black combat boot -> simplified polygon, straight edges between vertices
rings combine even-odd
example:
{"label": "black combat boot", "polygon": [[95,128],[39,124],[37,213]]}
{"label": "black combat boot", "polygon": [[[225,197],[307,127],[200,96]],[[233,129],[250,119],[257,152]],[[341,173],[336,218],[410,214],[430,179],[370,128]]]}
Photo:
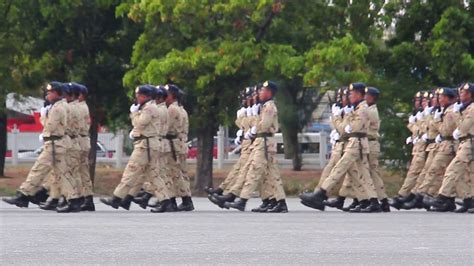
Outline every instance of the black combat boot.
{"label": "black combat boot", "polygon": [[28,196],[18,191],[15,197],[7,198],[3,198],[3,201],[9,204],[14,205],[21,208],[27,208],[29,204],[30,200],[30,196]]}
{"label": "black combat boot", "polygon": [[[443,197],[447,198],[442,205],[438,201],[436,202],[435,203],[432,208],[432,211],[439,212],[452,212],[456,210],[455,199],[454,197],[446,197],[444,195]],[[441,194],[438,196],[442,196],[442,195]]]}
{"label": "black combat boot", "polygon": [[381,206],[382,212],[390,212],[390,205],[387,198],[385,198],[381,200]]}
{"label": "black combat boot", "polygon": [[121,201],[120,206],[121,207],[126,210],[129,210],[131,205],[131,203],[134,197],[131,195],[126,195],[128,196],[124,196],[126,197]]}
{"label": "black combat boot", "polygon": [[430,203],[431,203],[430,206],[432,206],[436,208],[441,208],[445,205],[446,205],[450,198],[450,197],[445,196],[441,194],[440,193],[437,197],[432,199]]}
{"label": "black combat boot", "polygon": [[350,211],[350,210],[355,208],[360,204],[357,198],[354,198],[352,202],[349,206],[345,207],[342,208],[342,211],[346,212]]}
{"label": "black combat boot", "polygon": [[223,190],[220,188],[205,187],[204,190],[204,191],[210,195],[214,194],[221,195],[223,194]]}
{"label": "black combat boot", "polygon": [[209,195],[208,198],[211,202],[215,204],[221,208],[226,208],[228,209],[225,204],[227,202],[233,202],[236,198],[236,196],[234,194],[230,193],[226,195],[219,195],[213,194],[215,195]]}
{"label": "black combat boot", "polygon": [[42,188],[38,191],[36,193],[34,196],[30,197],[30,202],[34,204],[38,205],[41,203],[45,203],[49,197],[48,190],[43,187],[40,187]]}
{"label": "black combat boot", "polygon": [[370,201],[368,200],[361,200],[357,206],[353,208],[352,208],[348,211],[352,213],[357,213],[361,212],[361,210],[366,208],[370,205]]}
{"label": "black combat boot", "polygon": [[58,206],[59,200],[60,199],[50,199],[52,200],[47,200],[46,203],[42,204],[40,204],[40,209],[47,210],[56,210]]}
{"label": "black combat boot", "polygon": [[274,207],[267,210],[268,213],[286,213],[288,212],[288,208],[285,200],[284,199],[282,200],[277,201],[277,203]]}
{"label": "black combat boot", "polygon": [[329,207],[336,208],[342,210],[345,201],[345,197],[338,196],[336,199],[329,200],[329,199],[324,202],[325,205]]}
{"label": "black combat boot", "polygon": [[266,212],[268,209],[268,207],[270,203],[270,199],[263,199],[261,205],[256,208],[255,208],[250,211],[255,212]]}
{"label": "black combat boot", "polygon": [[412,200],[404,202],[403,207],[403,208],[408,210],[416,208],[422,208],[423,206],[423,195],[418,193],[416,193]]}
{"label": "black combat boot", "polygon": [[232,202],[226,202],[224,203],[227,208],[232,208],[236,209],[240,211],[245,211],[246,204],[248,199],[238,198],[236,201]]}
{"label": "black combat boot", "polygon": [[474,214],[474,208],[469,208],[471,209],[468,209],[467,213],[469,213]]}
{"label": "black combat boot", "polygon": [[404,203],[410,201],[414,199],[415,195],[416,194],[411,193],[406,197],[404,197],[400,195],[398,195],[394,197],[389,200],[389,205],[393,207],[398,210],[403,209],[403,207]]}
{"label": "black combat boot", "polygon": [[464,213],[468,211],[471,207],[474,207],[472,204],[472,198],[467,198],[463,200],[463,202],[462,206],[454,211],[456,213]]}
{"label": "black combat boot", "polygon": [[192,200],[193,199],[189,196],[185,196],[187,197],[182,197],[182,202],[178,207],[178,211],[192,211],[194,210],[194,206]]}
{"label": "black combat boot", "polygon": [[122,201],[122,199],[118,197],[114,196],[111,198],[101,198],[100,201],[105,204],[112,207],[112,208],[117,209],[118,209]]}
{"label": "black combat boot", "polygon": [[[148,207],[148,203],[150,199],[151,199],[153,195],[150,193],[145,192],[138,201],[133,201],[141,207],[141,208],[146,209]],[[136,199],[137,199],[137,197],[133,198]]]}
{"label": "black combat boot", "polygon": [[363,208],[359,211],[362,213],[375,213],[382,212],[382,209],[377,198],[371,198],[370,201],[370,205],[365,208]]}
{"label": "black combat boot", "polygon": [[93,197],[91,194],[90,196],[86,196],[84,202],[81,206],[81,211],[95,211],[95,205],[93,201]]}
{"label": "black combat boot", "polygon": [[308,193],[308,192],[300,194],[299,197],[301,199],[301,203],[306,206],[312,208],[324,211],[325,207],[324,201],[327,199],[326,192],[326,191],[322,189],[318,189],[318,190],[312,193]]}
{"label": "black combat boot", "polygon": [[175,211],[171,206],[171,200],[167,199],[162,201],[158,204],[156,205],[158,206],[150,210],[151,212],[156,213],[172,212],[176,212]]}
{"label": "black combat boot", "polygon": [[65,197],[63,196],[61,196],[58,203],[58,207],[65,207],[67,205],[67,201]]}
{"label": "black combat boot", "polygon": [[59,207],[56,209],[58,213],[67,213],[80,212],[80,202],[78,198],[74,199],[70,199],[67,204],[67,205],[63,207]]}
{"label": "black combat boot", "polygon": [[85,197],[83,196],[82,196],[78,198],[78,202],[81,207],[83,205],[85,201]]}
{"label": "black combat boot", "polygon": [[176,199],[177,198],[173,197],[171,198],[170,199],[170,203],[168,208],[170,211],[171,212],[176,212],[177,210],[177,204]]}

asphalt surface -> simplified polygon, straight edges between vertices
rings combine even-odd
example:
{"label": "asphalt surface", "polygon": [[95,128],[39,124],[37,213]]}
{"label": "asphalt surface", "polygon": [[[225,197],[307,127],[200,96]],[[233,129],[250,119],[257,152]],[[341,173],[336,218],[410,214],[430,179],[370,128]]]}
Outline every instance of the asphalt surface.
{"label": "asphalt surface", "polygon": [[[134,206],[131,211],[115,210],[97,203],[98,212],[90,213],[60,214],[40,210],[34,205],[27,209],[19,209],[0,201],[0,265],[22,264],[27,265],[84,265],[98,264],[119,265],[172,264],[259,264],[286,265],[290,264],[337,265],[474,265],[474,214],[430,213],[422,211],[395,211],[377,214],[350,214],[332,210],[321,212],[312,210],[300,205],[297,199],[288,199],[290,212],[286,214],[262,214],[221,210],[204,198],[194,199],[196,211],[189,213],[176,213],[154,214]],[[258,205],[257,199],[248,202],[248,208]]]}

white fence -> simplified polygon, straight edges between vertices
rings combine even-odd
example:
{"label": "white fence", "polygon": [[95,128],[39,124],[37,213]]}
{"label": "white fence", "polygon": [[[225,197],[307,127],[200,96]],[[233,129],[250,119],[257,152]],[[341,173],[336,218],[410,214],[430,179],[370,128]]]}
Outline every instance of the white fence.
{"label": "white fence", "polygon": [[[22,163],[31,163],[36,160],[36,156],[20,156],[25,150],[30,152],[40,148],[42,144],[38,140],[39,133],[20,132],[15,128],[7,137],[7,150],[11,152],[11,157],[6,158],[7,164],[16,165]],[[303,133],[298,136],[299,142],[303,144],[314,144],[318,145],[319,153],[302,153],[304,169],[321,169],[326,165],[329,154],[328,143],[328,135],[324,132],[319,133]],[[129,157],[124,152],[124,131],[118,131],[117,134],[109,133],[99,133],[98,138],[100,143],[105,147],[107,151],[113,154],[111,157],[97,157],[97,163],[111,164],[118,168],[123,167],[128,161]],[[236,162],[237,156],[230,156],[225,153],[225,143],[229,143],[225,139],[224,128],[220,127],[217,136],[217,159],[214,160],[215,165],[218,169],[222,169],[226,165],[230,165]],[[291,168],[292,164],[292,160],[284,159],[284,154],[277,154],[277,158],[280,165],[285,168]],[[280,133],[275,135],[277,143],[282,143],[282,137]],[[188,159],[188,163],[192,164],[196,162],[196,159]]]}

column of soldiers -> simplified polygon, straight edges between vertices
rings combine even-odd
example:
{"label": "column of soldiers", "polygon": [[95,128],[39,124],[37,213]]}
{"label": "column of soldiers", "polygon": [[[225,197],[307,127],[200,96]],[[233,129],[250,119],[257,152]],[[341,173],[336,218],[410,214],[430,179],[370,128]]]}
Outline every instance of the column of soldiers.
{"label": "column of soldiers", "polygon": [[[425,209],[429,211],[445,212],[449,211],[474,213],[474,147],[473,143],[474,133],[474,83],[464,83],[458,89],[444,88],[417,92],[413,104],[414,110],[408,120],[408,128],[412,134],[405,141],[412,146],[412,160],[405,180],[397,196],[388,200],[378,165],[380,150],[379,137],[380,121],[376,104],[380,95],[379,89],[360,83],[353,83],[338,90],[336,102],[331,109],[332,113],[331,122],[333,129],[330,135],[333,148],[330,160],[324,169],[318,184],[313,192],[304,192],[299,196],[303,205],[320,210],[331,207],[350,212],[390,212],[390,206],[399,209]],[[189,121],[188,114],[182,105],[183,91],[174,84],[163,86],[141,85],[135,89],[136,102],[129,108],[133,128],[129,135],[133,142],[134,148],[119,185],[115,189],[112,198],[102,198],[101,202],[116,209],[121,208],[129,211],[132,201],[144,209],[152,207],[151,212],[194,211],[186,163]],[[7,203],[21,207],[28,207],[29,203],[38,204],[41,209],[63,212],[95,211],[91,179],[89,175],[90,125],[89,111],[86,102],[88,91],[86,86],[74,82],[64,83],[54,81],[47,84],[45,105],[41,110],[41,122],[44,128],[39,140],[43,143],[43,150],[14,197],[2,199]],[[277,109],[273,99],[277,91],[277,84],[267,81],[247,89],[241,95],[242,104],[237,113],[235,122],[239,129],[237,133],[236,144],[241,146],[241,156],[218,188],[206,188],[209,200],[221,208],[244,211],[248,200],[257,189],[263,202],[251,212],[288,213],[282,182],[276,160],[276,145],[274,134],[279,130]],[[455,197],[461,198],[460,207],[456,209]],[[345,198],[353,198],[352,204],[345,206]],[[155,204],[149,204],[153,196],[159,201]],[[181,197],[181,204],[177,204],[177,197]]]}
{"label": "column of soldiers", "polygon": [[258,188],[262,203],[256,208],[252,209],[252,212],[284,213],[289,212],[284,198],[286,198],[276,159],[276,143],[274,139],[274,133],[278,132],[278,115],[276,106],[273,99],[277,91],[277,85],[273,82],[267,81],[252,88],[247,88],[242,96],[242,107],[237,111],[236,124],[240,129],[237,133],[236,144],[241,145],[241,155],[223,183],[217,188],[206,188],[209,200],[221,208],[229,209],[230,208],[245,211],[247,201],[251,197],[253,192]]}
{"label": "column of soldiers", "polygon": [[[324,169],[318,185],[313,192],[305,192],[300,195],[301,203],[308,207],[324,211],[326,206],[340,209],[344,211],[369,213],[374,212],[389,212],[390,208],[384,186],[378,167],[378,159],[380,151],[379,138],[380,121],[376,104],[380,93],[377,88],[369,87],[362,83],[351,83],[348,88],[342,88],[338,91],[339,101],[332,106],[332,116],[331,121],[333,128],[330,136],[333,149],[329,162]],[[347,196],[355,199],[348,207],[344,207],[344,203]],[[332,196],[337,196],[336,200],[328,200]]]}
{"label": "column of soldiers", "polygon": [[[43,145],[42,151],[29,173],[26,179],[19,188],[15,197],[3,199],[7,203],[21,207],[28,207],[29,203],[38,204],[43,210],[55,210],[60,213],[86,211],[94,211],[92,184],[89,173],[89,161],[88,157],[90,148],[89,130],[90,124],[89,110],[85,101],[88,93],[87,87],[81,84],[73,83],[62,83],[54,81],[47,84],[45,105],[41,110],[40,120],[43,126],[43,131],[39,138]],[[64,204],[58,204],[61,197],[65,198]]]}
{"label": "column of soldiers", "polygon": [[[473,197],[474,193],[474,147],[473,143],[474,133],[474,107],[472,103],[474,95],[474,83],[464,83],[458,89],[440,88],[429,91],[421,91],[416,94],[414,100],[414,112],[409,118],[408,127],[412,134],[405,142],[412,145],[413,158],[404,182],[397,196],[391,199],[391,206],[397,209],[425,209],[429,211],[465,213],[464,212],[474,213]],[[456,209],[455,196],[463,199],[461,207]]]}

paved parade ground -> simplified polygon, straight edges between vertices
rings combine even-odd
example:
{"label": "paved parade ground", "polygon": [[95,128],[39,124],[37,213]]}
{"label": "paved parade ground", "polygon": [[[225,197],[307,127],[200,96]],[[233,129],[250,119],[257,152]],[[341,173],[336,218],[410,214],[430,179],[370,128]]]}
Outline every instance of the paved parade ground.
{"label": "paved parade ground", "polygon": [[[423,211],[397,211],[387,214],[350,214],[331,210],[324,212],[314,211],[300,205],[297,199],[289,199],[290,214],[258,214],[249,212],[223,211],[211,204],[204,198],[195,199],[196,212],[188,213],[153,214],[134,206],[130,212],[112,209],[102,204],[97,204],[98,212],[92,213],[60,214],[40,210],[34,205],[28,209],[18,209],[0,201],[0,265],[23,264],[45,265],[102,264],[116,265],[173,264],[271,264],[392,265],[396,264],[421,265],[474,265],[474,215],[447,213],[427,213]],[[248,209],[258,204],[258,200],[250,200]]]}

